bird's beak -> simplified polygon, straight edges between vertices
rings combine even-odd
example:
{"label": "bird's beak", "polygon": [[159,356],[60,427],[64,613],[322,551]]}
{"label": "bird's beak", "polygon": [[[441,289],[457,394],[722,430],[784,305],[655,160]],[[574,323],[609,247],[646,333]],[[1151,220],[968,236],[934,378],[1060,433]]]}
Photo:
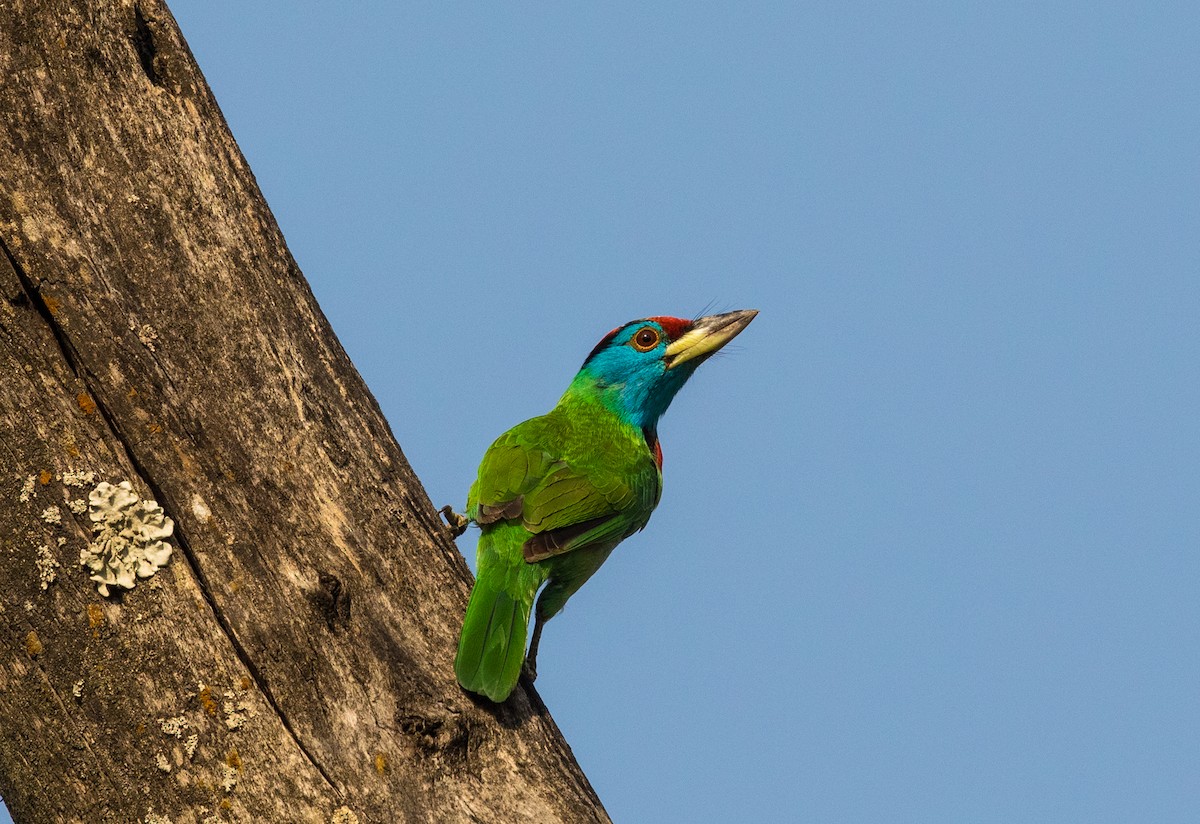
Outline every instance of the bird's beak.
{"label": "bird's beak", "polygon": [[667,346],[664,355],[667,368],[673,368],[692,360],[702,360],[718,350],[740,333],[752,320],[758,314],[758,310],[740,310],[731,312],[703,317],[696,320],[688,331]]}

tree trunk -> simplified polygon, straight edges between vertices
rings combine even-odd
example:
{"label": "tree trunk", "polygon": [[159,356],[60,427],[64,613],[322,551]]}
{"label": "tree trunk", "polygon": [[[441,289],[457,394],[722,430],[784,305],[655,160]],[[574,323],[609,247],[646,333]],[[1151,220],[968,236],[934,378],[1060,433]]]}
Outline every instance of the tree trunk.
{"label": "tree trunk", "polygon": [[[454,682],[452,659],[471,577],[370,395],[314,301],[168,9],[156,0],[0,0],[0,550],[0,790],[17,822],[246,821],[310,822],[475,821],[605,821],[607,815],[534,691],[526,686],[501,707],[471,700]],[[140,499],[157,501],[174,524],[169,562],[152,575],[102,596],[79,554],[100,540],[88,508],[89,493],[127,480]]]}

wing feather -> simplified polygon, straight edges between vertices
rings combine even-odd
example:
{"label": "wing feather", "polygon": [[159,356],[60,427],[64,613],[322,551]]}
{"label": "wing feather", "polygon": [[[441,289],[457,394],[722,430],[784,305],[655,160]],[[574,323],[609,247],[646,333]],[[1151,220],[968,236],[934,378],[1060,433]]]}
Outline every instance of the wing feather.
{"label": "wing feather", "polygon": [[468,513],[480,526],[519,519],[531,535],[522,550],[526,561],[533,562],[601,542],[618,542],[644,526],[657,502],[661,489],[661,475],[648,449],[645,456],[614,466],[603,460],[587,460],[586,467],[562,457],[571,436],[569,421],[556,419],[554,413],[519,424],[496,441],[486,453],[468,499]]}

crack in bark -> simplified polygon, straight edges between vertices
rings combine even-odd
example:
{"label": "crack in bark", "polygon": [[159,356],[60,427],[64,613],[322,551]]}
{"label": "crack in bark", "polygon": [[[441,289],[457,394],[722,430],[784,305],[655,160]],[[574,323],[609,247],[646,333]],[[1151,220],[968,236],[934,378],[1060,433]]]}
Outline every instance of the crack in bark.
{"label": "crack in bark", "polygon": [[132,41],[143,71],[154,86],[163,86],[162,79],[155,64],[155,59],[157,51],[152,31],[140,5],[134,4],[134,30],[132,34]]}
{"label": "crack in bark", "polygon": [[[65,360],[73,373],[84,385],[111,433],[122,448],[132,468],[161,504],[168,500],[162,489],[156,484],[134,453],[132,445],[125,436],[102,398],[93,389],[90,374],[81,364],[69,339],[53,315],[36,286],[13,255],[8,246],[0,236],[0,248],[16,276],[24,292],[52,333]],[[207,579],[203,572],[178,519],[175,519],[174,537],[193,572],[202,596],[238,658],[298,749],[331,789],[343,796],[342,790],[297,734],[290,720],[276,699],[265,678],[239,639],[227,617],[217,604]],[[174,507],[163,506],[168,511]]]}
{"label": "crack in bark", "polygon": [[48,326],[73,374],[79,377],[79,369],[72,350],[61,328],[54,319],[52,314],[37,288],[17,260],[4,240],[0,236],[0,248],[13,271],[26,297]]}

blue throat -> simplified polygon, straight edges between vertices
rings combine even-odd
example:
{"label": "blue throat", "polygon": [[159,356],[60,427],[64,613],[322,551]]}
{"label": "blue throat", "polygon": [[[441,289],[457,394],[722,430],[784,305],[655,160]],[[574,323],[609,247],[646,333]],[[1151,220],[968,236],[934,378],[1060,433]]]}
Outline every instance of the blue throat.
{"label": "blue throat", "polygon": [[623,422],[650,434],[656,432],[657,424],[676,394],[694,371],[686,365],[675,369],[666,369],[659,360],[635,360],[618,351],[614,357],[604,357],[609,353],[601,353],[584,366],[572,381],[565,396],[597,402],[611,411]]}

